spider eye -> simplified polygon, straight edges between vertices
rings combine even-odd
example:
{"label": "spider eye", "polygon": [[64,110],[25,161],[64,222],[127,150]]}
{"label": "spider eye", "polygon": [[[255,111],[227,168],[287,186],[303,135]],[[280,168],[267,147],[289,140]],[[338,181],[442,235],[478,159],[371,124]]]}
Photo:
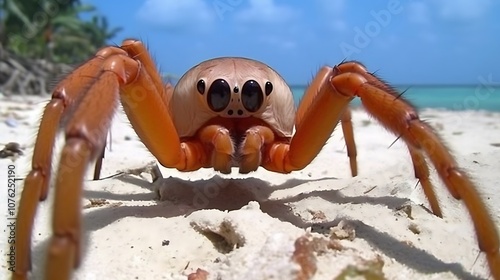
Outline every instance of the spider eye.
{"label": "spider eye", "polygon": [[267,83],[266,81],[265,88],[265,92],[266,96],[269,96],[273,90],[273,85],[272,83],[268,81]]}
{"label": "spider eye", "polygon": [[229,104],[231,96],[230,88],[228,84],[225,80],[221,79],[216,79],[211,85],[209,89],[207,98],[209,107],[215,112],[219,112],[225,109]]}
{"label": "spider eye", "polygon": [[250,112],[255,112],[262,106],[263,100],[263,92],[259,84],[254,80],[250,80],[246,82],[245,83],[242,88],[241,95],[243,106]]}
{"label": "spider eye", "polygon": [[205,91],[205,86],[206,88],[205,81],[201,79],[200,79],[197,84],[197,89],[199,93],[203,95]]}

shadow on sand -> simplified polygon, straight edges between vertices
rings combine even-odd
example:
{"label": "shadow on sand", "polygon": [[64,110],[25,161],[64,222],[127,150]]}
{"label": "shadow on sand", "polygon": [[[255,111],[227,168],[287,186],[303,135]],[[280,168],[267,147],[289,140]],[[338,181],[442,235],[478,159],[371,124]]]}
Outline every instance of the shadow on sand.
{"label": "shadow on sand", "polygon": [[[122,218],[129,217],[151,218],[156,217],[168,218],[188,215],[194,211],[201,209],[236,210],[246,205],[251,201],[258,201],[262,211],[273,217],[301,228],[310,227],[314,224],[305,222],[292,211],[288,204],[312,197],[319,197],[336,204],[371,204],[384,205],[391,209],[395,209],[409,200],[390,196],[375,197],[365,196],[344,196],[339,190],[318,190],[282,199],[269,199],[270,195],[277,190],[293,188],[309,182],[331,180],[336,178],[329,178],[306,180],[292,178],[280,185],[271,185],[267,182],[257,178],[235,179],[223,179],[217,176],[208,180],[190,181],[174,178],[161,179],[153,184],[140,178],[128,175],[123,175],[115,179],[147,189],[152,192],[137,194],[115,194],[107,192],[93,191],[84,191],[85,198],[89,199],[94,198],[123,201],[156,201],[156,205],[148,206],[132,206],[104,207],[83,214],[84,236],[83,244],[88,244],[88,233],[101,229]],[[425,274],[445,272],[451,272],[460,279],[481,279],[469,273],[458,263],[447,263],[420,249],[411,246],[358,220],[343,218],[356,228],[356,237],[363,239],[388,256],[395,259],[409,267]],[[48,241],[46,240],[34,247],[34,265],[43,263]],[[329,228],[338,224],[339,220],[335,220],[313,225]],[[40,275],[41,270],[40,266],[33,266],[33,275]]]}

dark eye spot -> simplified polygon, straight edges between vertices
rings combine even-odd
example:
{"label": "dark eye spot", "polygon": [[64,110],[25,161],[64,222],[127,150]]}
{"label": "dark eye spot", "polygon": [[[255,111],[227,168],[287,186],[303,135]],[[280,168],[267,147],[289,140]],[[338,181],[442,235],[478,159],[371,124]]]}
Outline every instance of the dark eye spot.
{"label": "dark eye spot", "polygon": [[261,88],[259,84],[254,80],[250,80],[246,82],[245,83],[242,88],[241,95],[242,103],[246,110],[250,112],[255,112],[262,106],[263,100],[263,93]]}
{"label": "dark eye spot", "polygon": [[266,96],[269,96],[273,89],[273,87],[272,83],[268,81],[267,83],[266,81],[265,88],[265,92]]}
{"label": "dark eye spot", "polygon": [[230,87],[226,81],[222,79],[216,79],[211,85],[208,91],[207,98],[208,104],[211,109],[216,112],[220,112],[229,105],[231,97]]}
{"label": "dark eye spot", "polygon": [[205,86],[206,88],[205,81],[201,79],[200,79],[197,84],[197,89],[199,93],[203,95],[205,91]]}

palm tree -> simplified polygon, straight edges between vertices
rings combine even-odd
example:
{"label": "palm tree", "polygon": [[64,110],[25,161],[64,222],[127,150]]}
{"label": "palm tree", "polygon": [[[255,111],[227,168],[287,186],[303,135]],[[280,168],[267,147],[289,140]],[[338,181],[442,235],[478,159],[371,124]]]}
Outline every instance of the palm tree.
{"label": "palm tree", "polygon": [[99,48],[107,44],[109,40],[115,37],[122,29],[121,27],[116,27],[112,29],[109,29],[108,21],[106,17],[99,15],[94,15],[91,20],[91,21],[86,24],[85,28],[88,35],[92,44],[95,48]]}
{"label": "palm tree", "polygon": [[45,29],[44,36],[46,49],[45,50],[44,58],[55,61],[73,63],[78,62],[86,58],[95,51],[95,49],[85,32],[88,23],[83,21],[79,18],[79,14],[89,12],[95,11],[95,7],[88,5],[79,5],[61,12],[51,19]]}
{"label": "palm tree", "polygon": [[[8,36],[7,35],[10,30],[10,32],[14,31],[11,28],[16,29],[15,31],[18,32],[21,30],[17,27],[24,25],[26,26],[31,24],[31,21],[29,19],[29,15],[23,12],[22,8],[18,5],[17,1],[11,0],[0,0],[0,7],[1,10],[0,15],[0,42],[2,45],[6,45]],[[9,26],[9,29],[6,27]]]}
{"label": "palm tree", "polygon": [[73,63],[82,61],[91,55],[99,48],[106,44],[107,40],[112,38],[122,29],[116,28],[109,30],[108,24],[105,17],[94,15],[91,21],[83,21],[79,15],[83,13],[95,12],[95,7],[83,4],[78,0],[68,0],[61,3],[48,0],[0,0],[0,42],[7,48],[20,55],[36,58],[44,58],[58,62]]}

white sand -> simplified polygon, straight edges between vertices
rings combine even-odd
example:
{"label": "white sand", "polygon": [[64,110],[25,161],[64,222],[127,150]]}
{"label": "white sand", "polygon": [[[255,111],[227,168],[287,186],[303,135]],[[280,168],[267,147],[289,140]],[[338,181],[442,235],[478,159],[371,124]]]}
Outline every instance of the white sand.
{"label": "white sand", "polygon": [[[450,196],[434,174],[436,188],[444,213],[444,219],[436,218],[419,205],[428,205],[419,186],[415,188],[412,165],[404,145],[400,142],[388,148],[396,137],[388,133],[361,111],[355,111],[353,115],[358,152],[359,176],[351,179],[342,132],[338,129],[318,157],[305,170],[287,175],[275,174],[263,170],[253,173],[246,179],[235,172],[230,176],[219,175],[211,170],[185,173],[167,169],[162,171],[166,178],[153,185],[145,172],[140,176],[129,174],[109,179],[86,182],[82,205],[88,205],[90,199],[105,199],[110,204],[83,210],[85,255],[82,265],[75,275],[75,279],[187,279],[187,275],[201,268],[209,273],[208,279],[290,279],[299,267],[291,260],[295,240],[310,231],[318,244],[324,244],[315,254],[318,268],[314,279],[333,279],[350,265],[362,270],[368,263],[383,259],[383,273],[387,279],[484,279],[490,275],[483,254],[479,255],[475,235],[465,208]],[[459,163],[474,179],[496,222],[500,226],[500,191],[496,190],[500,181],[500,148],[490,144],[500,142],[500,113],[474,112],[451,112],[439,110],[424,110],[420,116],[434,125],[453,151]],[[154,161],[127,123],[123,114],[119,114],[113,125],[111,151],[107,150],[102,176],[114,175],[121,170],[140,168]],[[39,114],[34,110],[44,105],[37,99],[10,101],[0,98],[0,150],[6,142],[18,142],[28,149],[32,147]],[[40,279],[50,229],[51,199],[40,204],[33,237],[34,279]],[[1,198],[0,202],[2,235],[0,239],[1,256],[5,258],[8,230],[5,224],[7,220],[6,177],[8,159],[0,159]],[[344,248],[340,250],[324,248],[330,236],[330,229],[340,222],[355,230],[355,239],[338,241]],[[14,162],[18,176],[24,176],[28,171],[30,156],[24,155]],[[17,127],[8,127],[4,121],[10,117],[17,120]],[[6,279],[8,264],[3,259],[1,279]],[[411,217],[398,208],[409,204]],[[20,180],[17,190],[19,199],[22,185]],[[418,228],[419,234],[415,233],[409,228]]]}

